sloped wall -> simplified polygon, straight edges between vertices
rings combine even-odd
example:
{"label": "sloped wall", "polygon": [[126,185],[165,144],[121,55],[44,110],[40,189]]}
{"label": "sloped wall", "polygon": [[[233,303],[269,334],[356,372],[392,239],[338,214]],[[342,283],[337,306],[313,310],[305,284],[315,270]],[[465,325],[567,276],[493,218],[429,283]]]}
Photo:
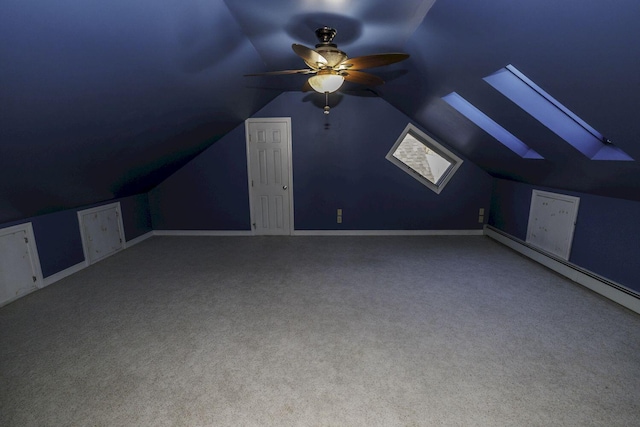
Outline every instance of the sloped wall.
{"label": "sloped wall", "polygon": [[225,136],[148,193],[152,220],[154,230],[250,230],[247,170],[247,163],[243,123]]}
{"label": "sloped wall", "polygon": [[[470,162],[465,162],[439,196],[386,160],[385,156],[410,119],[380,98],[343,95],[332,95],[332,99],[339,99],[328,117],[322,113],[323,96],[290,92],[281,95],[252,117],[292,117],[292,134],[293,182],[296,230],[409,230],[480,229],[483,225],[478,223],[478,208],[489,208],[492,178]],[[153,227],[157,230],[250,230],[245,137],[244,126],[239,126],[149,193]],[[343,208],[343,224],[336,224],[336,211]]]}
{"label": "sloped wall", "polygon": [[639,246],[638,239],[640,235],[640,202],[605,197],[535,186],[504,180],[496,180],[493,193],[489,224],[521,240],[526,240],[527,227],[532,190],[537,189],[580,197],[580,203],[569,262],[614,281],[640,293],[640,264],[637,259]]}

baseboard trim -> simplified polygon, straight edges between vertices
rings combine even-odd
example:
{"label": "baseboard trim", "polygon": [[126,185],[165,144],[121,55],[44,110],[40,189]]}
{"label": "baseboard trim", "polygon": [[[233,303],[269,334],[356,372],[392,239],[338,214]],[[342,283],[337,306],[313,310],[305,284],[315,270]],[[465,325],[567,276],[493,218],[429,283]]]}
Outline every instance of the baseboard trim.
{"label": "baseboard trim", "polygon": [[640,314],[640,295],[628,288],[622,285],[566,261],[558,259],[540,250],[529,245],[525,242],[491,226],[485,226],[484,232],[487,236],[558,273],[575,282],[623,306],[639,314]]}
{"label": "baseboard trim", "polygon": [[[46,287],[65,278],[82,270],[88,267],[89,265],[88,261],[84,261],[60,271],[44,278],[42,288]],[[126,242],[122,250],[129,248],[153,236],[153,232],[147,232],[147,233]]]}
{"label": "baseboard trim", "polygon": [[[292,236],[435,236],[439,235],[446,236],[458,235],[463,236],[480,236],[484,235],[484,231],[481,229],[477,230],[293,230]],[[153,236],[254,236],[254,233],[250,230],[153,230]]]}
{"label": "baseboard trim", "polygon": [[32,293],[41,289],[43,288],[36,287],[28,290],[24,293],[21,294],[17,296],[15,296],[3,301],[0,301],[0,308],[5,306],[26,296]]}
{"label": "baseboard trim", "polygon": [[45,277],[43,281],[43,288],[50,285],[69,276],[78,272],[86,268],[89,264],[85,261],[84,261],[58,272],[52,275]]}
{"label": "baseboard trim", "polygon": [[153,230],[153,236],[252,236],[253,234],[251,230]]}
{"label": "baseboard trim", "polygon": [[128,241],[126,241],[126,248],[129,248],[146,240],[152,237],[153,237],[154,233],[153,231],[150,231],[142,235]]}
{"label": "baseboard trim", "polygon": [[295,230],[293,233],[294,236],[453,236],[451,235],[468,236],[477,235],[479,236],[484,234],[483,230]]}

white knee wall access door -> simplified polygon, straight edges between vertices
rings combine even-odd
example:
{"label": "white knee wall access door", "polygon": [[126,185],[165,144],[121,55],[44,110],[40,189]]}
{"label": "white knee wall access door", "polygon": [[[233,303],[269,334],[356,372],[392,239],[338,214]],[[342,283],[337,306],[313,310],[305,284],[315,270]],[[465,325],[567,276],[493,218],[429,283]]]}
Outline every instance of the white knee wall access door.
{"label": "white knee wall access door", "polygon": [[125,248],[125,241],[120,206],[119,202],[88,209],[78,212],[79,223],[83,243],[83,247],[86,264],[92,264]]}
{"label": "white knee wall access door", "polygon": [[580,198],[563,194],[559,194],[536,190],[532,190],[532,195],[527,233],[526,242],[565,260],[569,261]]}
{"label": "white knee wall access door", "polygon": [[288,235],[293,233],[293,200],[291,156],[291,118],[261,118],[259,119],[249,119],[245,122],[247,145],[249,192],[252,230],[255,235]]}
{"label": "white knee wall access door", "polygon": [[6,304],[43,286],[43,279],[35,240],[31,223],[0,229],[0,306]]}

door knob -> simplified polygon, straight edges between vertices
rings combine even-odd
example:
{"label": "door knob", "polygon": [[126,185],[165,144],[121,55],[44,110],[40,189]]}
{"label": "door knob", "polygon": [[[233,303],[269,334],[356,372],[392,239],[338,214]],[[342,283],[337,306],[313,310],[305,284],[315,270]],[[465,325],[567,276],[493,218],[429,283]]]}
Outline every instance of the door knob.
{"label": "door knob", "polygon": [[285,184],[282,188],[284,189],[282,190],[287,190],[288,188],[287,184],[286,186]]}

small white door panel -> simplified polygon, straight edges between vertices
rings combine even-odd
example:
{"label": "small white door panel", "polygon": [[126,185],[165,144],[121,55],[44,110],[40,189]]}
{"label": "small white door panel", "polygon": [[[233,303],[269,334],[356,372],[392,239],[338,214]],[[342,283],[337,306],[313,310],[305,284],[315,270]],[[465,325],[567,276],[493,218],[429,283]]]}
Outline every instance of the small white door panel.
{"label": "small white door panel", "polygon": [[0,230],[0,305],[10,302],[42,286],[42,275],[32,230],[30,223]]}
{"label": "small white door panel", "polygon": [[576,197],[537,190],[532,190],[532,195],[526,241],[531,244],[563,259],[569,260],[580,199]]}
{"label": "small white door panel", "polygon": [[78,212],[78,214],[86,262],[91,264],[124,249],[124,236],[119,202]]}

